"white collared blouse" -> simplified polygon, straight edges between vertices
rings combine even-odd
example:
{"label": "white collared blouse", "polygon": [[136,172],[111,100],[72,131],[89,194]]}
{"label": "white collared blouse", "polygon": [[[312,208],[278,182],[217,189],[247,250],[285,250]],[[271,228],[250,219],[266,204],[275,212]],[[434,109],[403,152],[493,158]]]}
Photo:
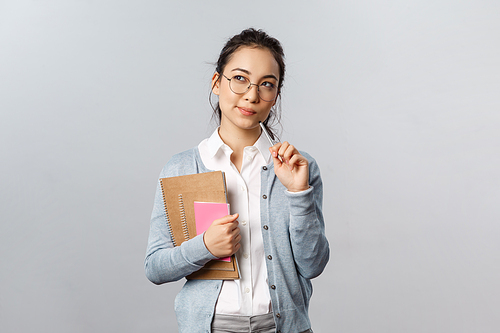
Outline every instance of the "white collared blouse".
{"label": "white collared blouse", "polygon": [[271,300],[268,286],[260,214],[260,184],[261,178],[260,174],[261,168],[271,162],[271,155],[269,151],[269,143],[263,134],[253,145],[244,148],[241,168],[239,172],[230,159],[233,150],[222,141],[216,128],[210,138],[204,140],[197,146],[203,163],[207,168],[225,173],[227,191],[231,214],[239,213],[238,219],[241,238],[241,247],[236,254],[241,275],[239,280],[232,280],[224,281],[216,306],[215,313],[221,314],[240,315],[248,316],[265,314],[271,312]]}

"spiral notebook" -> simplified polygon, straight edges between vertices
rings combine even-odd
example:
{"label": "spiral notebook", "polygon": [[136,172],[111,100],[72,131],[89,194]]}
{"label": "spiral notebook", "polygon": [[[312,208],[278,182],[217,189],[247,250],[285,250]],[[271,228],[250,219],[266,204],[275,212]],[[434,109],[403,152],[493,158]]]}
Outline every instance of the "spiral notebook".
{"label": "spiral notebook", "polygon": [[[194,206],[194,202],[227,203],[227,197],[224,172],[220,171],[181,176],[164,178],[160,179],[167,219],[167,226],[172,240],[175,246],[180,246],[183,242],[195,237],[197,234]],[[230,280],[239,279],[238,267],[234,254],[228,261],[222,260],[211,260],[204,267],[188,276],[187,279],[215,279]]]}

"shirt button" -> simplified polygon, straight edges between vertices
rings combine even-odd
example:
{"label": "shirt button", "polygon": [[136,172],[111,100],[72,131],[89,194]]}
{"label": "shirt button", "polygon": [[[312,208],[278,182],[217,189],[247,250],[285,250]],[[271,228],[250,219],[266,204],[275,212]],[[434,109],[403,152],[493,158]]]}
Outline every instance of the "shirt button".
{"label": "shirt button", "polygon": [[272,260],[272,256],[270,255],[269,255],[266,257],[270,260]]}
{"label": "shirt button", "polygon": [[252,157],[248,156],[247,155],[247,159],[246,157],[247,161],[251,161],[252,159]]}
{"label": "shirt button", "polygon": [[263,199],[267,199],[267,196],[265,195],[262,196]]}
{"label": "shirt button", "polygon": [[246,288],[245,289],[245,293],[250,293],[250,289],[248,287]]}
{"label": "shirt button", "polygon": [[264,225],[263,228],[264,230],[268,230],[268,226],[266,225]]}
{"label": "shirt button", "polygon": [[245,259],[248,259],[249,255],[248,253],[244,253],[243,256]]}
{"label": "shirt button", "polygon": [[246,190],[245,186],[241,186],[241,190],[244,191]]}
{"label": "shirt button", "polygon": [[244,220],[240,222],[242,223],[241,224],[244,226],[248,225],[246,224],[248,223]]}

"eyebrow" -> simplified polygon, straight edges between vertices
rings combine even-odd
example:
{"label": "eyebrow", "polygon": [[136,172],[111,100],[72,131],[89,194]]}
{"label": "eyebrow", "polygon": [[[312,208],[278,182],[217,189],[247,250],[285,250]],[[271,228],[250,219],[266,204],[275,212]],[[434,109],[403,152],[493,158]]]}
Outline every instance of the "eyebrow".
{"label": "eyebrow", "polygon": [[[249,75],[251,75],[251,72],[245,69],[239,68],[235,68],[230,72],[239,71],[243,72]],[[269,74],[264,76],[263,75],[262,79],[267,78],[273,78],[277,81],[279,81],[277,77],[273,74]]]}

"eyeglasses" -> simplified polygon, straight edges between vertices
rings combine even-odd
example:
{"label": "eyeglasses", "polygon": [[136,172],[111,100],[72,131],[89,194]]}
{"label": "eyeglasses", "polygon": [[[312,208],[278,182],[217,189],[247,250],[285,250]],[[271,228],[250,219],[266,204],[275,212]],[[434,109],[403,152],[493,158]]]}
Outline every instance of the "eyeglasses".
{"label": "eyeglasses", "polygon": [[274,101],[277,96],[278,90],[277,85],[267,81],[263,82],[259,85],[250,82],[250,81],[247,77],[240,75],[236,75],[231,78],[229,78],[223,74],[222,74],[229,82],[229,86],[232,92],[239,95],[244,94],[249,91],[252,85],[255,85],[257,88],[258,94],[261,99],[268,102]]}

